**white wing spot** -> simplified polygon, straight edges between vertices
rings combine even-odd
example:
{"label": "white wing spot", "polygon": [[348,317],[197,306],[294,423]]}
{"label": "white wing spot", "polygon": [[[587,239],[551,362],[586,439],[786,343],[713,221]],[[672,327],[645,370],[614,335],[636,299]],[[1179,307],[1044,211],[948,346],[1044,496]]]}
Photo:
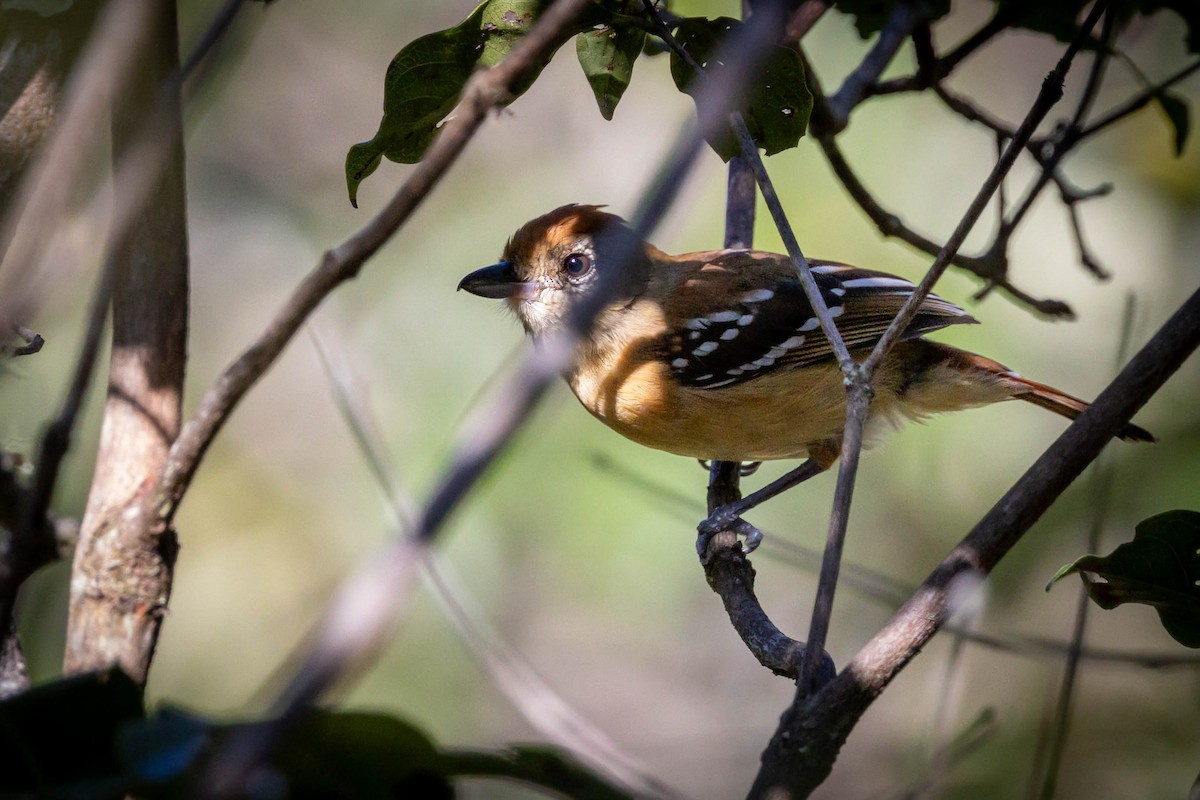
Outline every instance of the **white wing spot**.
{"label": "white wing spot", "polygon": [[771,299],[775,295],[774,291],[767,289],[760,289],[747,292],[741,296],[741,302],[748,303],[752,303],[763,302]]}
{"label": "white wing spot", "polygon": [[707,355],[716,350],[718,346],[718,342],[714,341],[706,341],[692,351],[693,355],[701,357]]}
{"label": "white wing spot", "polygon": [[737,337],[740,331],[736,328],[728,329],[721,334],[720,339],[728,341],[733,339]]}
{"label": "white wing spot", "polygon": [[837,306],[829,307],[829,313],[830,317],[839,317],[845,313],[845,307],[841,305]]}
{"label": "white wing spot", "polygon": [[746,314],[737,319],[737,324],[744,327],[752,323],[755,318],[755,314]]}
{"label": "white wing spot", "polygon": [[738,368],[745,372],[757,370],[759,368],[757,363],[745,363]]}
{"label": "white wing spot", "polygon": [[688,335],[688,339],[694,340],[700,338],[702,334],[702,332],[698,330],[694,330],[696,331],[691,331]]}
{"label": "white wing spot", "polygon": [[697,377],[695,380],[699,381],[703,381],[713,378],[713,374],[709,373]]}
{"label": "white wing spot", "polygon": [[704,330],[708,325],[706,320],[699,318],[690,319],[685,322],[685,327],[691,330],[698,331]]}
{"label": "white wing spot", "polygon": [[811,272],[819,274],[826,274],[843,270],[847,268],[841,265],[840,265],[823,265],[819,266],[811,267]]}
{"label": "white wing spot", "polygon": [[847,288],[870,287],[897,287],[912,288],[913,284],[906,280],[900,278],[886,277],[873,277],[869,278],[860,278],[843,281],[842,285]]}
{"label": "white wing spot", "polygon": [[736,320],[741,316],[740,312],[731,310],[725,310],[708,315],[707,320],[711,322],[722,323],[732,322]]}
{"label": "white wing spot", "polygon": [[726,375],[733,376],[737,376],[742,374],[744,370],[736,368],[726,370]]}
{"label": "white wing spot", "polygon": [[710,384],[705,388],[717,388],[725,386],[733,383],[735,379],[731,378]]}
{"label": "white wing spot", "polygon": [[671,361],[671,366],[677,369],[682,369],[687,367],[690,363],[688,359],[684,358],[678,358]]}
{"label": "white wing spot", "polygon": [[764,368],[769,367],[773,365],[775,360],[774,358],[768,355],[758,359],[753,362],[756,365]]}
{"label": "white wing spot", "polygon": [[797,330],[803,332],[811,331],[816,329],[820,326],[820,322],[815,316],[805,321]]}
{"label": "white wing spot", "polygon": [[794,348],[799,346],[804,343],[806,336],[798,335],[789,338],[780,344],[779,347],[785,350]]}
{"label": "white wing spot", "polygon": [[766,355],[773,360],[778,359],[785,355],[788,349],[781,346],[777,346],[770,349]]}
{"label": "white wing spot", "polygon": [[830,290],[833,295],[838,296],[844,296],[846,293],[846,289],[839,287],[835,287]]}

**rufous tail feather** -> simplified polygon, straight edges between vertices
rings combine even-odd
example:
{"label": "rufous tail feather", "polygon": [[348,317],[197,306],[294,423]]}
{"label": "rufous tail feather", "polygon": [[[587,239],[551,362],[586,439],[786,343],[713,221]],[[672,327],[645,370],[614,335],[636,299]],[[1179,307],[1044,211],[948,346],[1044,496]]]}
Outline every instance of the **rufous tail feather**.
{"label": "rufous tail feather", "polygon": [[[1014,397],[1044,408],[1072,420],[1078,417],[1088,406],[1087,402],[1049,386],[1032,381],[1009,372],[1006,376],[1014,379],[1027,390],[1014,393]],[[1117,436],[1123,440],[1133,442],[1156,442],[1157,438],[1145,429],[1129,422],[1117,432]]]}

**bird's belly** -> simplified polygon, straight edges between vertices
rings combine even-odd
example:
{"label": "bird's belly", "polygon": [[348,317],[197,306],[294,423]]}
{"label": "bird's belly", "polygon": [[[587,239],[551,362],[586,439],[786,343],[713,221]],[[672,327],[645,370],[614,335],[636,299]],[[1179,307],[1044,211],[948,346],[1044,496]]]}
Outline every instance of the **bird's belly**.
{"label": "bird's belly", "polygon": [[571,380],[572,388],[585,407],[605,424],[632,440],[649,447],[689,457],[737,461],[756,461],[806,457],[809,444],[840,437],[845,418],[845,395],[840,372],[834,364],[774,372],[739,384],[713,389],[684,388],[665,380],[657,365],[645,364],[620,379],[599,383]]}

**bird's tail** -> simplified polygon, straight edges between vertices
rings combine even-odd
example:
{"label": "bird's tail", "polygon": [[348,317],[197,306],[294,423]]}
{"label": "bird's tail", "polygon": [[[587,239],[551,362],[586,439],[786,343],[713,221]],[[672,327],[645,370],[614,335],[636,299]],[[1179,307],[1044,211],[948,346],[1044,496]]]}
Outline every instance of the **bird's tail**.
{"label": "bird's tail", "polygon": [[[1026,391],[1014,393],[1014,397],[1047,409],[1072,420],[1078,417],[1088,406],[1087,402],[1047,385],[1038,383],[1009,372],[1007,376],[1014,379]],[[1156,442],[1158,438],[1142,427],[1128,423],[1115,434],[1123,440],[1133,442]]]}

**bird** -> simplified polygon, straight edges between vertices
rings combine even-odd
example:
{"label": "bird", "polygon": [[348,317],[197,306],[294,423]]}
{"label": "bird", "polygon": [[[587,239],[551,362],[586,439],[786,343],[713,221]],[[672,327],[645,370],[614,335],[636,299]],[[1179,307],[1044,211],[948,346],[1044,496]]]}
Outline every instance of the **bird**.
{"label": "bird", "polygon": [[[569,204],[524,223],[507,242],[500,262],[464,276],[457,288],[482,297],[502,300],[536,341],[568,327],[574,306],[604,290],[608,292],[564,377],[581,404],[601,422],[632,441],[659,450],[703,460],[746,462],[806,458],[805,463],[776,483],[785,488],[829,468],[839,457],[846,416],[846,393],[841,369],[803,289],[791,257],[742,247],[672,255],[638,239],[632,266],[614,287],[604,283],[620,265],[607,260],[603,237],[614,232],[632,236],[626,221],[596,205]],[[1074,420],[1089,404],[1065,392],[1027,378],[989,358],[924,337],[950,325],[978,323],[965,309],[930,293],[876,372],[867,425],[867,441],[906,420],[922,420],[931,415],[1018,398]],[[864,358],[917,287],[899,276],[837,262],[809,259],[812,276],[851,355]],[[729,524],[770,495],[754,493],[730,508],[716,510],[701,527],[702,536]],[[1153,442],[1156,437],[1137,425],[1127,424],[1115,434],[1123,440]]]}

